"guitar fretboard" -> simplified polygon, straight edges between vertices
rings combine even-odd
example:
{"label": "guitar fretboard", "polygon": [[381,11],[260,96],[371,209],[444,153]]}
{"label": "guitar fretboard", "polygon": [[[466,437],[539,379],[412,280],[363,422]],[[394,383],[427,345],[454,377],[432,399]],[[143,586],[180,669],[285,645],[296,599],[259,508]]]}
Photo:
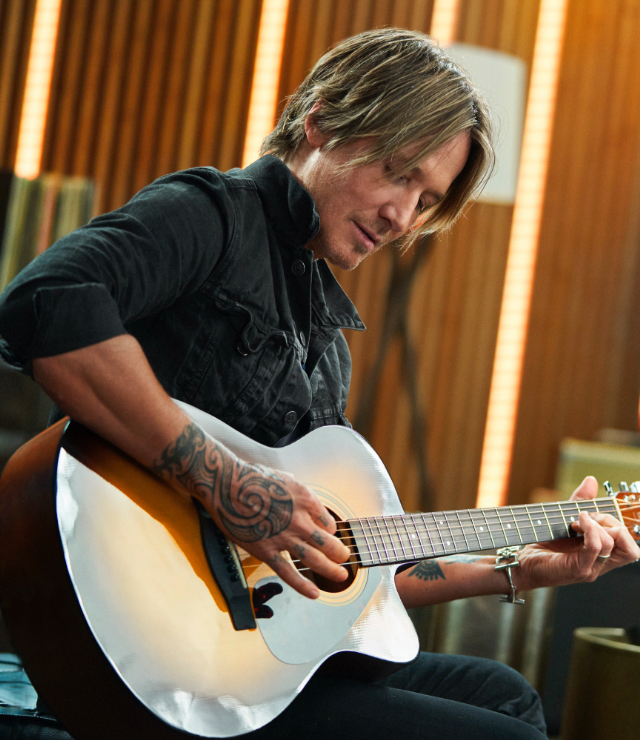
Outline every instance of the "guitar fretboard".
{"label": "guitar fretboard", "polygon": [[576,536],[570,525],[578,520],[580,512],[606,513],[620,519],[619,513],[614,500],[609,497],[575,502],[567,502],[414,514],[365,518],[346,522],[353,534],[361,565],[365,567],[406,562],[448,555],[494,549],[507,546],[549,541]]}

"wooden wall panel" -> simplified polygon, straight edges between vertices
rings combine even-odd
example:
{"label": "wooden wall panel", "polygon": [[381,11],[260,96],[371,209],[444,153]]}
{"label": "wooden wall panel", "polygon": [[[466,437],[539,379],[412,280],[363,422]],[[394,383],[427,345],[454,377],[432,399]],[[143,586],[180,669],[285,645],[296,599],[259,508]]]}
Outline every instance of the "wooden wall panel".
{"label": "wooden wall panel", "polygon": [[0,0],[0,168],[13,169],[15,159],[30,44],[36,0]]}
{"label": "wooden wall panel", "polygon": [[99,210],[109,210],[123,204],[133,193],[162,174],[198,164],[211,164],[224,170],[240,165],[262,0],[239,0],[233,4],[222,0],[102,0],[63,0],[51,103],[47,124],[43,162],[43,170],[91,176],[99,183],[101,195]]}
{"label": "wooden wall panel", "polygon": [[640,72],[637,39],[640,32],[640,4],[623,0],[570,0],[569,11],[543,220],[511,482],[511,501],[525,501],[532,487],[553,485],[559,440],[568,435],[589,440],[602,426],[637,429],[637,408],[640,385],[640,353],[636,300],[638,284],[639,218],[640,91],[637,82]]}
{"label": "wooden wall panel", "polygon": [[[635,428],[640,369],[640,318],[633,305],[639,288],[638,249],[640,242],[640,93],[636,92],[640,61],[634,46],[640,27],[640,4],[626,0],[571,0],[518,427],[511,488],[512,501],[525,501],[533,487],[552,484],[558,443],[567,433],[588,438],[602,425]],[[101,211],[116,207],[160,174],[197,164],[212,164],[224,170],[240,163],[261,4],[260,0],[64,0],[42,168],[95,177],[101,189]],[[408,509],[422,508],[425,501],[417,460],[426,451],[438,508],[474,505],[511,216],[510,207],[476,204],[435,246],[416,274],[407,317],[417,379],[417,402],[410,400],[404,344],[392,341],[371,408],[367,434],[386,461]],[[291,0],[280,85],[280,99],[291,93],[318,57],[336,41],[368,28],[391,25],[429,30],[433,0]],[[365,262],[356,272],[338,274],[369,327],[365,334],[347,333],[355,361],[349,415],[355,419],[373,371],[386,312],[385,294],[398,266],[390,250]],[[35,0],[0,0],[0,155],[4,164],[12,164]],[[457,39],[507,52],[531,62],[540,0],[462,0]],[[415,406],[426,412],[426,449],[416,449]]]}

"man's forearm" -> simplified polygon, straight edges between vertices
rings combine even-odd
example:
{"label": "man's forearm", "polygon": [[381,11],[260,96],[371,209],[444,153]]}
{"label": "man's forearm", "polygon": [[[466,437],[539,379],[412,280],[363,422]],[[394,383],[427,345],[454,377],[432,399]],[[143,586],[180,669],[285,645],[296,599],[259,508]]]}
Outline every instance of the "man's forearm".
{"label": "man's forearm", "polygon": [[473,596],[509,593],[508,583],[504,573],[495,571],[495,556],[469,555],[456,555],[443,558],[424,560],[396,576],[396,587],[406,608],[431,605]]}
{"label": "man's forearm", "polygon": [[152,465],[166,447],[178,437],[190,419],[168,396],[156,378],[137,340],[129,335],[122,335],[94,345],[53,357],[37,358],[33,361],[34,378],[60,408],[74,419],[84,424],[147,466]]}

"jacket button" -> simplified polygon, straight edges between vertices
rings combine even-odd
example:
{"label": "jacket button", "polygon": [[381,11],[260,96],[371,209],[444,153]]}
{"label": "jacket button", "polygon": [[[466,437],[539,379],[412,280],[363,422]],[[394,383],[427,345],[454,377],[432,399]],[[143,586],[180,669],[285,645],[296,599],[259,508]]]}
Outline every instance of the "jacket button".
{"label": "jacket button", "polygon": [[285,424],[290,425],[296,422],[298,417],[296,412],[294,411],[290,411],[285,414],[284,420]]}
{"label": "jacket button", "polygon": [[300,331],[299,336],[300,341],[303,346],[305,346],[306,342],[306,337],[303,331]]}
{"label": "jacket button", "polygon": [[299,259],[295,259],[291,266],[292,273],[297,277],[301,277],[306,272],[306,267],[303,261]]}

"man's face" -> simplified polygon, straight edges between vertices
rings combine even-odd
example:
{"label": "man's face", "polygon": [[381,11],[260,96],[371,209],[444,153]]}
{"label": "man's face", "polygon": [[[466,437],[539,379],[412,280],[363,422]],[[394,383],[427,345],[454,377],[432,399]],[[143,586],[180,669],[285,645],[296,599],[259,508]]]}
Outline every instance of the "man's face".
{"label": "man's face", "polygon": [[[308,128],[305,146],[289,166],[314,199],[320,218],[320,231],[308,245],[315,257],[322,258],[343,269],[353,269],[366,257],[407,232],[429,209],[441,200],[466,163],[470,146],[468,136],[463,132],[423,160],[412,170],[400,177],[390,177],[391,162],[387,161],[341,170],[340,166],[348,163],[369,146],[371,142],[355,142],[327,151],[323,144],[325,140],[316,130]],[[399,151],[395,157],[407,159],[420,144],[415,144]]]}

